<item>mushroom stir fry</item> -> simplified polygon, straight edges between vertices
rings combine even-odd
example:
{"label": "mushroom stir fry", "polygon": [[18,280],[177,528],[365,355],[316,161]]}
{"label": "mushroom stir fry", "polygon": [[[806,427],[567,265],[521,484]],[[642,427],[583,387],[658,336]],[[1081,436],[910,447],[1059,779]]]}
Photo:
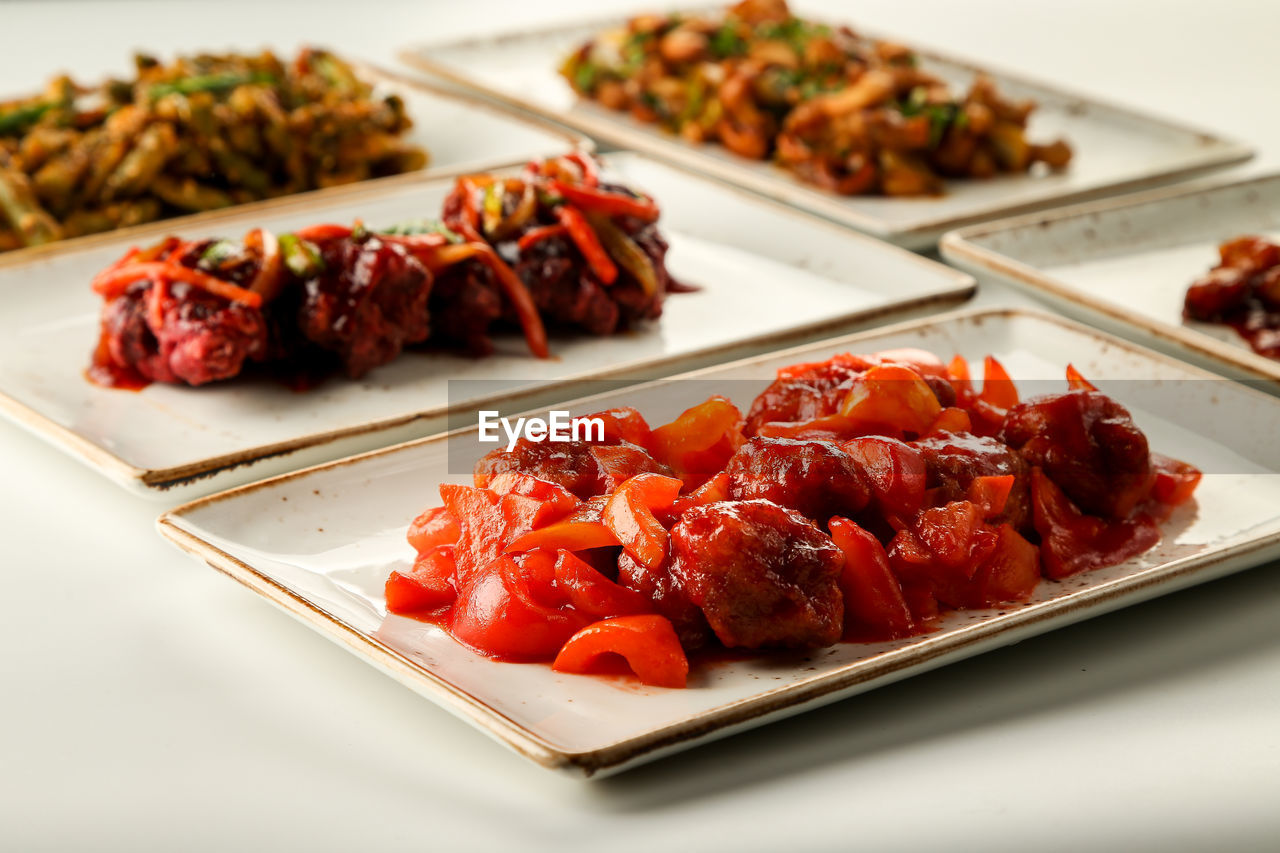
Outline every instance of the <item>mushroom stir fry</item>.
{"label": "mushroom stir fry", "polygon": [[1002,98],[989,78],[980,75],[961,98],[944,81],[920,68],[915,54],[903,46],[860,38],[846,27],[834,28],[793,16],[783,0],[744,0],[730,7],[724,16],[648,15],[633,18],[624,29],[603,33],[568,56],[560,71],[578,93],[643,121],[658,123],[692,143],[717,141],[738,155],[754,159],[772,158],[801,179],[840,194],[928,195],[941,193],[943,178],[985,178],[1001,173],[1027,172],[1039,162],[1051,169],[1065,168],[1073,153],[1064,140],[1041,145],[1028,142],[1025,131],[1035,103]]}
{"label": "mushroom stir fry", "polygon": [[95,88],[80,87],[64,75],[53,80],[41,96],[0,103],[0,252],[179,215],[423,168],[427,154],[402,140],[411,123],[399,97],[374,97],[370,85],[358,79],[350,66],[327,51],[303,49],[290,64],[267,52],[260,55],[198,55],[163,64],[148,56],[136,56],[136,76],[130,81],[115,80]]}

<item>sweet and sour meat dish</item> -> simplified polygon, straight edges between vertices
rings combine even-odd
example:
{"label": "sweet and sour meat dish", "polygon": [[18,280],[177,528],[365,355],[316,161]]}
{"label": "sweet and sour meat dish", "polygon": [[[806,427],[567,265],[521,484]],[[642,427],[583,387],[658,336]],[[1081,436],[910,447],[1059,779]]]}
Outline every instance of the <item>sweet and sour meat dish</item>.
{"label": "sweet and sour meat dish", "polygon": [[257,228],[240,241],[167,239],[147,249],[135,248],[94,278],[93,287],[104,299],[100,338],[88,376],[98,384],[136,388],[153,381],[197,385],[231,379],[255,363],[303,388],[333,371],[355,379],[396,358],[404,349],[429,344],[485,356],[494,348],[489,334],[504,327],[520,327],[534,356],[549,356],[548,329],[605,336],[660,317],[665,294],[681,289],[665,268],[666,243],[656,226],[660,211],[652,199],[619,185],[600,182],[594,159],[578,153],[529,164],[519,176],[471,175],[459,178],[443,205],[442,220],[409,223],[378,232],[357,226],[317,225],[279,236]]}
{"label": "sweet and sour meat dish", "polygon": [[1257,353],[1272,358],[1280,358],[1280,244],[1258,236],[1241,236],[1225,242],[1219,248],[1220,264],[1193,282],[1185,295],[1184,314],[1187,319],[1227,325],[1243,337]]}
{"label": "sweet and sour meat dish", "polygon": [[899,350],[788,366],[744,414],[724,397],[713,397],[655,429],[633,408],[596,413],[605,431],[591,440],[539,444],[523,438],[511,449],[492,452],[476,463],[473,486],[441,485],[442,504],[421,514],[407,535],[418,556],[412,568],[392,572],[385,585],[388,611],[434,622],[477,652],[504,660],[548,660],[560,672],[594,672],[620,659],[646,684],[685,686],[691,652],[726,648],[756,652],[904,638],[932,631],[947,610],[988,607],[1030,599],[1040,582],[1123,562],[1153,547],[1160,539],[1159,524],[1192,496],[1201,472],[1153,451],[1125,408],[1067,366],[1068,390],[1022,400],[1003,366],[988,356],[981,390],[975,389],[963,358],[947,364],[920,350]]}
{"label": "sweet and sour meat dish", "polygon": [[1033,144],[1025,132],[1035,104],[1003,97],[989,78],[979,74],[965,94],[959,96],[940,78],[920,68],[916,54],[900,45],[860,38],[846,27],[835,28],[794,16],[783,0],[744,0],[729,7],[723,15],[679,14],[637,16],[621,29],[601,33],[568,56],[560,71],[577,93],[609,109],[625,111],[637,120],[656,123],[692,143],[718,142],[736,154],[755,160],[771,158],[802,180],[839,194],[930,195],[942,192],[944,178],[982,178],[1029,171],[1038,164],[1050,169],[1065,169],[1073,153],[1065,141]]}

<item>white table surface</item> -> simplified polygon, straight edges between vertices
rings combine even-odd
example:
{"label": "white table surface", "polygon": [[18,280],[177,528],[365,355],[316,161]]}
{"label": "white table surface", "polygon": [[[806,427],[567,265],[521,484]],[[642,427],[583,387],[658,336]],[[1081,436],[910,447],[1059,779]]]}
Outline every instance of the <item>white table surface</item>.
{"label": "white table surface", "polygon": [[[1268,566],[1077,626],[600,782],[570,781],[528,764],[159,539],[151,525],[161,506],[132,497],[13,426],[0,423],[0,850],[429,849],[698,849],[1257,850],[1280,847],[1280,573]],[[927,45],[943,47],[1220,130],[1254,143],[1263,154],[1247,171],[1280,166],[1279,4],[1266,0],[1084,0],[828,1],[807,6]],[[105,70],[125,71],[130,51],[324,44],[388,64],[397,44],[576,16],[592,8],[634,9],[635,2],[212,2],[0,3],[0,92],[29,90],[59,67],[91,79]],[[1011,304],[1024,298],[986,286],[981,304]]]}

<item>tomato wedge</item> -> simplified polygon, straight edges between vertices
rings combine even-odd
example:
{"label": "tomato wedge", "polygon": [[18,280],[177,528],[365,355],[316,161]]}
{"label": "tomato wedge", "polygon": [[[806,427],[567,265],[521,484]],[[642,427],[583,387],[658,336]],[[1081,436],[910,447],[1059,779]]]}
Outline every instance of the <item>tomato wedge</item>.
{"label": "tomato wedge", "polygon": [[610,655],[620,655],[643,684],[680,689],[686,687],[689,665],[672,624],[664,617],[651,614],[613,617],[591,624],[574,634],[561,648],[552,665],[556,671],[571,673],[590,673],[602,663],[601,658]]}

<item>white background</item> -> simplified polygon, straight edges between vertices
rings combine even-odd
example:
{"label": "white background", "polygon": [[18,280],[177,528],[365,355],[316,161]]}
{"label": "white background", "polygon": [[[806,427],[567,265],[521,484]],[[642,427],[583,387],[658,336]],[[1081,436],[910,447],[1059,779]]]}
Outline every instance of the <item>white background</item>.
{"label": "white background", "polygon": [[[16,850],[391,849],[839,849],[1109,850],[1276,849],[1280,842],[1280,576],[1273,565],[1108,616],[604,781],[591,783],[560,778],[521,760],[160,540],[151,527],[160,506],[134,498],[7,423],[0,426],[0,848]],[[1266,0],[915,0],[828,0],[804,8],[1216,129],[1255,144],[1262,154],[1248,172],[1280,166],[1280,4]],[[127,70],[130,51],[324,44],[390,66],[397,45],[638,6],[636,2],[262,2],[0,3],[0,93],[31,91],[59,68],[87,78]],[[987,286],[980,302],[1009,304],[1021,298]]]}

